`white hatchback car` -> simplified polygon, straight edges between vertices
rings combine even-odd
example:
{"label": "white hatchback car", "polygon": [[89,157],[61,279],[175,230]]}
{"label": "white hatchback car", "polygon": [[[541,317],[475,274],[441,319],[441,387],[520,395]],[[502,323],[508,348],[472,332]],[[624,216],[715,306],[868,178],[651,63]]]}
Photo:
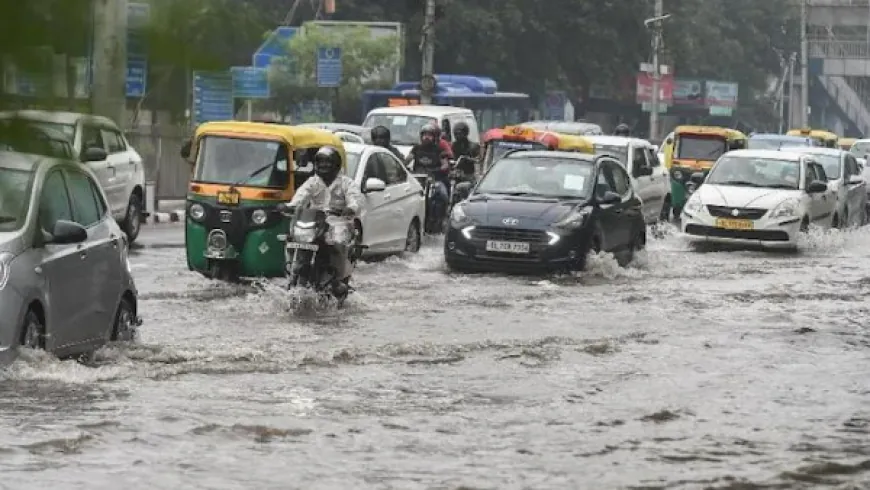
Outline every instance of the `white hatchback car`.
{"label": "white hatchback car", "polygon": [[856,157],[848,151],[823,147],[789,148],[783,147],[784,151],[800,152],[809,155],[824,167],[831,189],[835,193],[837,204],[832,222],[832,226],[836,228],[843,228],[863,225],[866,221],[867,185],[863,177],[863,171]]}
{"label": "white hatchback car", "polygon": [[681,228],[692,242],[704,241],[796,249],[799,233],[808,230],[810,223],[830,227],[836,204],[836,197],[830,189],[823,166],[802,153],[771,150],[736,150],[721,156],[704,180],[703,174],[694,174],[691,179],[697,183],[703,182],[687,201],[682,213]]}
{"label": "white hatchback car", "polygon": [[416,253],[420,249],[422,225],[425,213],[425,201],[422,187],[401,162],[389,151],[379,146],[345,143],[348,165],[348,174],[359,186],[365,197],[366,203],[357,226],[362,238],[361,244],[368,247],[364,255],[379,255],[406,252]]}
{"label": "white hatchback car", "polygon": [[85,163],[95,174],[108,200],[110,212],[132,243],[138,236],[145,213],[145,176],[142,158],[130,144],[115,123],[104,117],[77,113],[34,110],[0,112],[0,119],[23,119],[31,123],[57,131],[66,135],[76,155],[83,157],[87,149],[96,147],[106,151],[107,159],[99,161],[89,161]]}

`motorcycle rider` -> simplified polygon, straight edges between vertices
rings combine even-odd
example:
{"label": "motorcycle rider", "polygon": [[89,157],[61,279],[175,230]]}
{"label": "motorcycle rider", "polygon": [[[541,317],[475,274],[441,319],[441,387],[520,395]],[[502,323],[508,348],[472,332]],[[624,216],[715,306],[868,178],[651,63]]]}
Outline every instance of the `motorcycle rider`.
{"label": "motorcycle rider", "polygon": [[470,131],[468,125],[464,122],[457,122],[453,129],[454,142],[452,146],[452,151],[455,158],[458,159],[463,156],[468,157],[457,165],[457,169],[463,176],[467,180],[472,180],[475,172],[475,163],[480,159],[481,148],[479,144],[470,141],[468,138]]}
{"label": "motorcycle rider", "polygon": [[[341,175],[341,155],[335,147],[329,146],[323,146],[316,152],[314,159],[314,175],[306,180],[296,191],[288,207],[295,207],[308,203],[313,208],[340,212],[343,217],[350,218],[360,215],[364,199],[360,190],[351,178],[345,175]],[[337,246],[333,246],[333,256],[330,261],[336,269],[336,278],[348,285],[352,269],[347,246]]]}
{"label": "motorcycle rider", "polygon": [[447,187],[449,168],[449,160],[453,155],[449,144],[441,138],[441,130],[435,123],[423,125],[420,131],[420,143],[413,146],[405,160],[406,165],[413,163],[413,171],[420,173],[425,173],[433,178],[434,192],[434,201],[431,205],[440,210],[445,207],[449,198],[449,192]]}
{"label": "motorcycle rider", "polygon": [[382,126],[376,126],[371,131],[371,139],[373,144],[384,148],[388,150],[396,156],[400,161],[404,161],[406,159],[397,148],[391,144],[391,133],[388,127]]}
{"label": "motorcycle rider", "polygon": [[630,137],[631,131],[628,125],[624,123],[620,123],[615,129],[613,135],[616,136]]}

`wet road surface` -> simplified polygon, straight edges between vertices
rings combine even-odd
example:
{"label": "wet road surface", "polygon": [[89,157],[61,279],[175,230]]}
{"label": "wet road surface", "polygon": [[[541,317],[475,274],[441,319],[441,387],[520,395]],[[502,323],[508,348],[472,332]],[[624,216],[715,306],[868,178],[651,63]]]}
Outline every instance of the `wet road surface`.
{"label": "wet road surface", "polygon": [[867,319],[870,288],[870,230],[812,235],[799,256],[751,252],[695,252],[675,233],[651,242],[647,253],[629,268],[620,269],[608,258],[595,258],[590,271],[576,277],[547,280],[490,276],[452,276],[444,272],[438,242],[431,243],[416,257],[361,265],[355,279],[360,291],[343,311],[313,311],[304,299],[288,295],[278,284],[260,290],[212,282],[186,271],[180,227],[148,228],[132,259],[146,323],[137,344],[105,347],[92,367],[28,352],[0,376],[0,488],[134,489],[291,489],[844,488],[870,488],[870,342]]}

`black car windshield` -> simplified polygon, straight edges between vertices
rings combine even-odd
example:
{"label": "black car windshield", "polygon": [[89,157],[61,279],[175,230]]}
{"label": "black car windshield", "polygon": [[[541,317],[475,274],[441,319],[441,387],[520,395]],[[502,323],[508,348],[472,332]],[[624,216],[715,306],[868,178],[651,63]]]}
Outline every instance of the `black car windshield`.
{"label": "black car windshield", "polygon": [[611,155],[617,158],[623,165],[627,162],[628,156],[628,146],[616,145],[611,145],[595,144],[595,155],[602,155],[606,154]]}
{"label": "black car windshield", "polygon": [[677,142],[676,154],[675,158],[682,159],[708,161],[715,161],[726,152],[726,141],[720,137],[716,137],[695,135],[679,135]]}
{"label": "black car windshield", "polygon": [[72,145],[63,133],[46,128],[41,125],[21,120],[0,121],[0,150],[31,154],[64,159],[73,159]]}
{"label": "black car windshield", "polygon": [[383,126],[390,130],[391,138],[392,145],[404,145],[411,146],[420,143],[420,131],[426,124],[432,124],[439,125],[438,119],[432,117],[424,116],[393,114],[373,114],[368,117],[363,125],[367,128],[373,128],[377,126]]}
{"label": "black car windshield", "polygon": [[275,141],[217,136],[205,136],[200,142],[194,180],[201,183],[230,184],[261,187],[283,188],[287,186],[289,161],[287,145]]}
{"label": "black car windshield", "polygon": [[748,149],[768,150],[778,150],[786,146],[798,147],[802,146],[811,147],[812,145],[811,140],[806,140],[788,137],[778,138],[773,138],[768,137],[764,138],[749,138],[747,146]]}
{"label": "black car windshield", "polygon": [[572,159],[532,157],[533,158],[511,157],[497,161],[482,179],[475,193],[488,194],[517,195],[559,198],[588,198],[591,194],[593,175],[593,166],[591,162]]}
{"label": "black car windshield", "polygon": [[[9,232],[18,230],[24,225],[30,198],[32,182],[32,172],[5,168],[0,167],[0,232]],[[0,153],[0,161],[4,154]]]}
{"label": "black car windshield", "polygon": [[703,183],[710,184],[744,187],[752,187],[797,190],[799,186],[800,163],[796,161],[770,158],[760,158],[744,156],[726,156],[721,158],[713,168]]}

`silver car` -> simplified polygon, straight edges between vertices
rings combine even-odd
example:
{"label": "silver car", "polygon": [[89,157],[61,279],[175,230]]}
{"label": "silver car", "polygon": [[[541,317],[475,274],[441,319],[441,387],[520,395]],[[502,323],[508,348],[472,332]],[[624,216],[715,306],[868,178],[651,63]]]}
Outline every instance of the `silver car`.
{"label": "silver car", "polygon": [[[133,339],[141,320],[138,315],[137,293],[130,269],[125,235],[112,217],[106,198],[93,173],[85,166],[72,161],[52,157],[52,151],[40,155],[0,150],[0,366],[13,359],[19,346],[43,349],[64,357],[90,353],[108,341]],[[94,161],[106,158],[104,149],[88,150],[87,160]]]}

